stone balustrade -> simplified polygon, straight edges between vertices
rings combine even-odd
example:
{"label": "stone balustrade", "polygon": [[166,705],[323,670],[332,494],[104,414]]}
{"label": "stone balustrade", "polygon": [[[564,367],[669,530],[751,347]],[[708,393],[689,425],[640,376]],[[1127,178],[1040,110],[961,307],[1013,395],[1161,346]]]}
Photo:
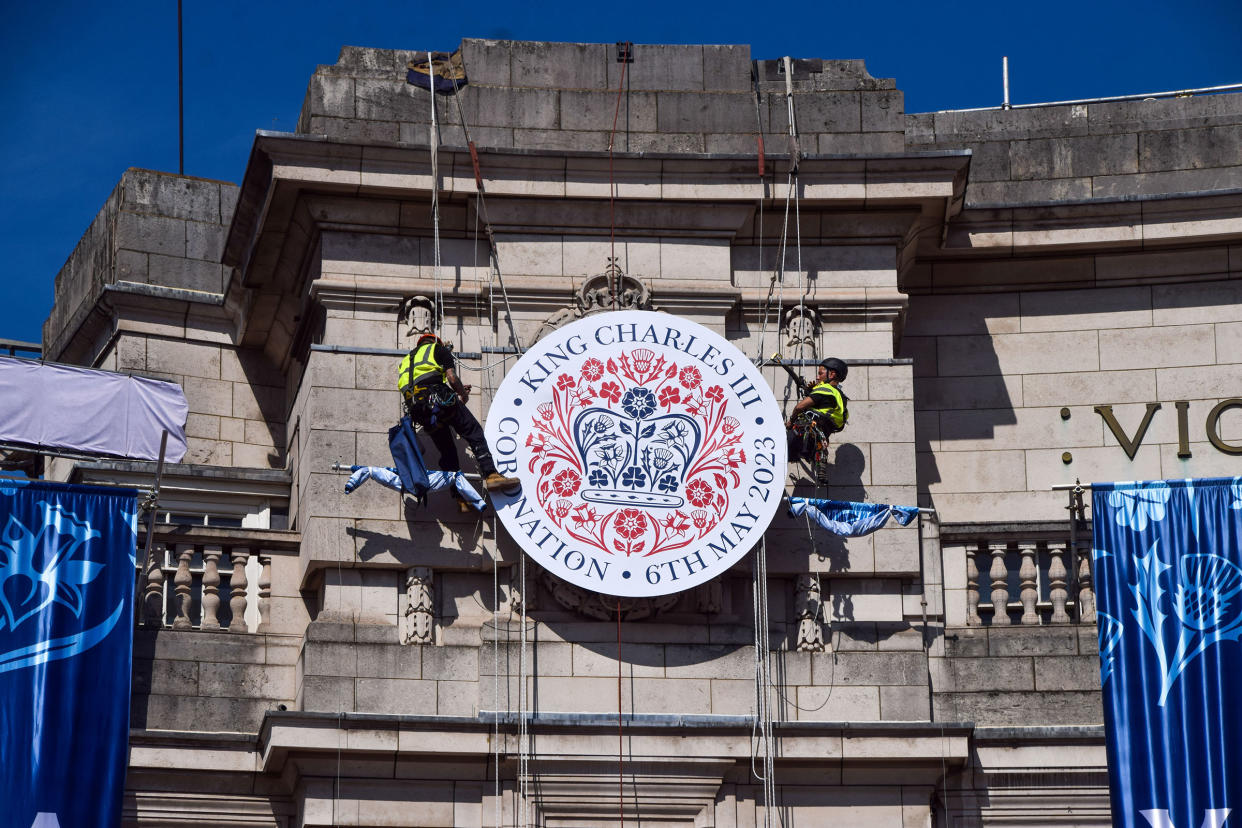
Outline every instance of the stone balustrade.
{"label": "stone balustrade", "polygon": [[1081,530],[1072,540],[1065,523],[1052,527],[1036,524],[1024,531],[1018,526],[997,527],[986,534],[977,526],[948,533],[942,538],[946,567],[965,564],[965,617],[947,619],[950,624],[970,626],[1031,626],[1095,622],[1095,601],[1089,530]]}
{"label": "stone balustrade", "polygon": [[263,632],[270,618],[272,552],[233,543],[221,537],[178,536],[175,540],[163,538],[154,541],[139,581],[140,599],[139,624],[146,627],[242,633]]}

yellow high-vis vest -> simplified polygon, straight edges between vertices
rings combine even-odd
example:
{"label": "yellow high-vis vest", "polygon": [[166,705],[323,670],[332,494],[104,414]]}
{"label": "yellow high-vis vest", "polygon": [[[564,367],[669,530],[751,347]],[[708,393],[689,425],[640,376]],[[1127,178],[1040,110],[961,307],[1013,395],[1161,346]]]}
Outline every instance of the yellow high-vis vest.
{"label": "yellow high-vis vest", "polygon": [[848,420],[847,399],[841,391],[829,382],[822,382],[816,384],[811,390],[811,395],[820,394],[829,394],[835,401],[837,406],[810,409],[817,415],[826,416],[836,430],[842,429]]}
{"label": "yellow high-vis vest", "polygon": [[414,387],[426,378],[429,374],[438,373],[443,379],[444,369],[435,359],[434,354],[435,347],[438,343],[433,340],[420,345],[403,359],[399,366],[398,387],[402,394],[408,397]]}

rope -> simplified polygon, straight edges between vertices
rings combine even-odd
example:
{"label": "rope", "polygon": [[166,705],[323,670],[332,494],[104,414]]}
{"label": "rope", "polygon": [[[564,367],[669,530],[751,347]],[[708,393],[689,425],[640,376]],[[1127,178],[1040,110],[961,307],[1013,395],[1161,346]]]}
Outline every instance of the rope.
{"label": "rope", "polygon": [[527,594],[527,556],[518,551],[518,582],[522,587],[522,646],[518,659],[518,749],[518,797],[522,806],[522,827],[527,827],[530,823],[530,734],[527,722],[527,606],[531,598]]}
{"label": "rope", "polygon": [[[777,314],[778,326],[783,312],[783,298],[784,266],[787,250],[790,204],[795,197],[800,156],[798,141],[792,85],[792,65],[789,57],[784,57],[788,128],[791,155],[782,231],[777,263],[770,281],[768,294],[765,301],[759,345],[758,364],[763,365],[768,323],[770,316],[773,292],[777,292]],[[796,232],[798,248],[798,268],[801,273],[800,234],[800,210]],[[760,223],[760,236],[762,240],[763,227]],[[762,258],[762,246],[759,257]]]}
{"label": "rope", "polygon": [[[499,697],[499,624],[500,620],[499,581],[499,557],[496,553],[493,557],[492,575],[493,579],[493,645],[492,649],[493,661],[493,700],[492,709],[495,713],[493,733],[494,787],[494,828],[501,828],[501,806],[500,759],[501,747],[500,732]],[[494,538],[496,530],[496,516],[493,508],[492,522]],[[506,685],[508,672],[506,668]]]}
{"label": "rope", "polygon": [[[763,271],[764,226],[765,203],[767,199],[767,188],[763,138],[763,127],[760,109],[760,90],[756,74],[755,85],[755,110],[758,134],[758,162],[760,181],[760,190],[758,202],[758,222],[757,226],[758,246],[758,270]],[[764,360],[764,340],[766,333],[766,302],[756,363],[762,365]]]}
{"label": "rope", "polygon": [[434,71],[432,60],[432,52],[427,50],[428,70],[433,82],[429,84],[430,118],[429,148],[430,148],[432,180],[431,206],[433,223],[434,273],[435,330],[438,337],[442,336],[443,330],[444,305],[441,278],[441,259],[438,150],[439,145],[438,126],[434,86]]}
{"label": "rope", "polygon": [[[490,261],[493,274],[500,285],[506,311],[507,321],[513,345],[520,355],[525,351],[515,329],[513,313],[503,278],[499,257],[499,250],[493,229],[487,214],[485,190],[476,146],[470,136],[469,128],[460,99],[460,88],[455,77],[452,80],[454,88],[454,98],[465,138],[470,152],[477,191],[476,213],[481,216],[489,244]],[[491,307],[494,307],[494,294]]]}
{"label": "rope", "polygon": [[621,625],[622,617],[621,598],[617,597],[617,663],[618,667],[617,684],[618,734],[618,784],[619,800],[618,804],[620,825],[624,828],[624,747],[623,724],[622,689],[623,676],[621,640]]}
{"label": "rope", "polygon": [[[753,569],[752,602],[754,614],[754,632],[756,696],[758,742],[752,749],[752,773],[763,782],[764,828],[771,828],[775,815],[774,742],[773,733],[772,690],[770,672],[770,642],[767,622],[769,617],[767,579],[766,541],[764,537],[757,552]],[[763,769],[760,773],[755,767],[756,754],[761,746],[763,753]]]}
{"label": "rope", "polygon": [[[608,145],[609,159],[610,242],[610,264],[615,265],[615,209],[616,187],[613,162],[613,152],[620,104],[624,88],[628,63],[622,60],[621,78],[618,89],[613,121]],[[618,274],[617,268],[611,267],[613,310],[618,310],[619,295]],[[627,121],[629,116],[629,108],[627,104]]]}
{"label": "rope", "polygon": [[[501,769],[501,719],[499,714],[500,688],[500,592],[499,583],[500,557],[498,548],[492,552],[492,602],[493,632],[492,655],[493,697],[492,710],[496,713],[493,725],[493,823],[496,828],[502,828]],[[482,374],[484,400],[489,401],[495,396],[492,369],[498,363],[478,366]],[[480,213],[476,208],[472,235],[473,263],[474,272],[478,274],[478,249]],[[479,320],[482,312],[481,304],[484,285],[480,275],[474,295],[474,319]],[[510,695],[507,691],[510,676],[508,650],[506,646],[505,680],[506,684],[506,713],[509,712]],[[476,182],[481,192],[482,184],[475,149],[471,141],[470,148],[475,171]],[[498,537],[498,516],[493,508],[491,518],[493,539]],[[494,306],[493,284],[490,277],[486,285],[489,296],[489,308]],[[506,624],[506,645],[509,643],[509,630]],[[491,345],[496,346],[496,337],[493,331]],[[455,94],[458,107],[461,115],[461,105]],[[489,269],[489,277],[493,275]],[[462,122],[465,128],[464,116]]]}

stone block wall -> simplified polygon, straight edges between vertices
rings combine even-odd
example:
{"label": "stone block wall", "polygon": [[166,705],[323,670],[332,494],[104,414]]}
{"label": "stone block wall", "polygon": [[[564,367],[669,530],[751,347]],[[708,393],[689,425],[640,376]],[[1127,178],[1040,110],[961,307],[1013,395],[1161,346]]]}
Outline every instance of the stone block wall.
{"label": "stone block wall", "polygon": [[974,153],[967,196],[967,206],[1011,205],[1218,191],[1242,188],[1242,173],[1237,149],[1242,140],[1242,94],[1221,94],[1200,96],[1000,110],[958,111],[912,114],[906,117],[906,145],[909,150],[970,148]]}
{"label": "stone block wall", "polygon": [[[260,352],[236,346],[236,320],[223,302],[229,276],[221,261],[225,233],[238,195],[235,185],[130,168],[56,279],[56,300],[45,326],[45,345],[48,358],[84,362],[100,368],[173,381],[182,387],[190,407],[186,427],[188,464],[254,468],[285,468],[285,374]],[[102,305],[110,320],[103,326],[89,313]]]}
{"label": "stone block wall", "polygon": [[1103,720],[1096,627],[1092,624],[1038,628],[952,627],[945,629],[944,658],[932,657],[930,667],[935,719],[939,721],[973,721],[978,727],[1007,726],[1099,725]]}
{"label": "stone block wall", "polygon": [[[1026,291],[913,297],[901,353],[913,358],[920,491],[928,493],[943,523],[1003,520],[1063,520],[1066,496],[1050,486],[1081,481],[1231,476],[1239,473],[1238,456],[1218,449],[1209,439],[1209,415],[1219,402],[1242,395],[1242,377],[1236,344],[1242,312],[1242,283],[1232,279],[1055,291]],[[1160,403],[1132,460],[1095,407],[1108,404],[1126,438],[1137,438],[1150,403]],[[1232,408],[1213,420],[1221,439],[1233,445],[1242,440],[1242,417]],[[1178,401],[1186,401],[1186,441],[1190,456],[1181,456]]]}
{"label": "stone block wall", "polygon": [[220,262],[225,231],[232,217],[238,191],[234,184],[130,168],[126,172],[56,278],[54,306],[44,326],[44,352],[49,358],[58,359],[107,285],[125,282],[179,289],[220,296],[227,286],[227,274]]}
{"label": "stone block wall", "polygon": [[[596,640],[605,626],[576,621],[547,622],[548,613],[540,612],[523,657],[515,618],[495,642],[494,626],[472,644],[400,645],[394,627],[381,624],[317,621],[310,624],[298,663],[297,709],[322,712],[390,713],[474,717],[481,711],[517,710],[523,669],[527,678],[526,705],[535,714],[574,713],[616,714],[618,674],[615,640]],[[774,701],[778,719],[786,721],[927,721],[929,707],[928,668],[921,637],[902,624],[878,637],[875,624],[844,624],[836,635],[837,651],[821,653],[773,650],[770,670],[780,689]],[[627,714],[752,716],[755,712],[755,666],[752,648],[742,643],[696,642],[684,625],[680,636],[674,628],[657,622],[626,625],[621,664],[622,708]],[[738,630],[749,641],[750,631]]]}
{"label": "stone block wall", "polygon": [[[748,45],[634,45],[618,110],[617,93],[623,82],[614,44],[539,43],[465,39],[460,45],[469,83],[454,97],[436,97],[441,145],[466,146],[468,135],[479,147],[606,152],[616,117],[615,151],[758,154],[757,134],[763,132],[768,153],[788,153],[788,114],[781,61],[751,61]],[[406,83],[406,63],[422,53],[345,47],[335,65],[320,67],[311,79],[297,131],[343,138],[427,145],[432,95]],[[797,60],[792,63],[795,116],[801,153],[848,154],[902,151],[905,125],[903,97],[891,79],[873,79],[859,60]]]}
{"label": "stone block wall", "polygon": [[99,367],[172,381],[181,386],[190,407],[186,425],[187,451],[183,463],[246,468],[285,469],[285,377],[261,354],[224,342],[202,341],[191,328],[183,338],[131,331],[118,334],[113,347],[104,355]]}
{"label": "stone block wall", "polygon": [[295,695],[295,671],[301,635],[286,635],[137,629],[134,634],[133,690],[131,704],[131,728],[182,731],[257,732],[266,711],[292,706]]}

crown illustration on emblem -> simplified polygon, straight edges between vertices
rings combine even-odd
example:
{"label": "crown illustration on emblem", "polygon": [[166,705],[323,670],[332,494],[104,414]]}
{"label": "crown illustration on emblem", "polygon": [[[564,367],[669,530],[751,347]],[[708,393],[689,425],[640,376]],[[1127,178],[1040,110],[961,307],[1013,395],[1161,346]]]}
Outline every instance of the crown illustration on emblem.
{"label": "crown illustration on emblem", "polygon": [[685,503],[681,493],[686,477],[702,444],[702,428],[695,419],[682,413],[657,414],[656,394],[646,388],[636,387],[623,392],[616,410],[597,406],[584,409],[576,415],[573,424],[575,447],[586,473],[587,485],[580,494],[583,500],[600,503],[676,509]]}

